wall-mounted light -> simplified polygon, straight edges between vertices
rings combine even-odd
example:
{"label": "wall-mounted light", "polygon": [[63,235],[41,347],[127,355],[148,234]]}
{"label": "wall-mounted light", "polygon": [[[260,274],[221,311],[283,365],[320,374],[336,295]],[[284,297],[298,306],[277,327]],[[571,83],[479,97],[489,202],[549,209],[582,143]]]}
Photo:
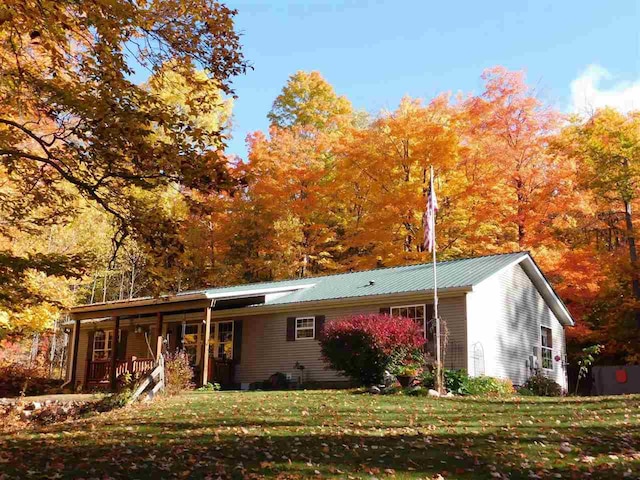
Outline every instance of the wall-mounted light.
{"label": "wall-mounted light", "polygon": [[137,334],[141,334],[144,333],[144,329],[141,325],[137,325],[135,328],[134,332]]}

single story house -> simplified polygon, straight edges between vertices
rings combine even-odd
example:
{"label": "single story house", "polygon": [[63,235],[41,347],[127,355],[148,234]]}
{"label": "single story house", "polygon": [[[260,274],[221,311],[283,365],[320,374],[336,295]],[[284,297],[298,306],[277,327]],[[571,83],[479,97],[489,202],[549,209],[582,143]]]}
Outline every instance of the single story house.
{"label": "single story house", "polygon": [[[325,322],[352,314],[380,312],[413,318],[422,325],[430,348],[434,345],[432,321],[434,286],[431,264],[419,264],[324,276],[208,289],[152,298],[141,298],[77,306],[70,313],[73,323],[68,379],[74,386],[110,385],[115,388],[117,377],[123,373],[149,370],[159,353],[180,348],[186,351],[201,383],[216,381],[227,385],[245,388],[253,382],[263,381],[276,372],[284,373],[294,381],[318,384],[335,384],[347,380],[327,367],[321,358],[318,338]],[[507,378],[519,386],[535,371],[539,370],[567,389],[565,327],[574,323],[570,314],[528,252],[520,252],[440,262],[437,267],[440,318],[448,331],[444,360],[448,368],[466,369],[470,375],[486,375]]]}

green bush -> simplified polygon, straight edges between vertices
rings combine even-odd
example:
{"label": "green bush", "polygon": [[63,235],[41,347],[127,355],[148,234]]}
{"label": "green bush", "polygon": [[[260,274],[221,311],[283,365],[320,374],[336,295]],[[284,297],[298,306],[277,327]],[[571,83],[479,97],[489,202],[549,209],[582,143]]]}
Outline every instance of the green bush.
{"label": "green bush", "polygon": [[419,377],[420,382],[423,387],[427,389],[431,389],[435,388],[435,375],[433,371],[425,369],[421,374]]}
{"label": "green bush", "polygon": [[[444,381],[446,390],[458,395],[464,395],[468,394],[466,385],[469,379],[468,375],[464,369],[458,370],[450,370],[448,369],[444,371]],[[420,377],[421,384],[424,388],[429,389],[435,388],[435,372],[425,370]]]}
{"label": "green bush", "polygon": [[444,370],[444,381],[445,387],[447,391],[457,395],[464,395],[468,394],[468,390],[467,385],[469,381],[469,376],[465,370],[461,369],[462,370]]}
{"label": "green bush", "polygon": [[524,387],[535,395],[542,396],[548,396],[553,397],[562,395],[562,387],[552,379],[549,378],[540,373],[536,373],[525,382]]}
{"label": "green bush", "polygon": [[124,388],[119,392],[110,394],[106,396],[94,404],[93,407],[94,411],[105,412],[124,407],[129,403],[133,395],[133,390],[130,388]]}
{"label": "green bush", "polygon": [[493,396],[510,395],[514,393],[514,388],[512,382],[509,380],[486,376],[479,376],[477,377],[468,377],[466,383],[465,381],[466,394],[478,396]]}
{"label": "green bush", "polygon": [[202,386],[197,389],[199,391],[219,391],[221,390],[221,386],[220,384],[216,382],[212,383],[211,382],[207,382],[207,384]]}
{"label": "green bush", "polygon": [[525,387],[520,387],[517,391],[518,394],[522,396],[536,396],[536,394],[531,390]]}
{"label": "green bush", "polygon": [[[514,388],[510,380],[486,376],[470,377],[465,370],[444,370],[444,380],[446,390],[454,394],[459,395],[496,396],[505,395],[509,395],[514,393]],[[424,371],[420,378],[422,386],[426,389],[433,389],[435,385],[435,374],[431,371]]]}

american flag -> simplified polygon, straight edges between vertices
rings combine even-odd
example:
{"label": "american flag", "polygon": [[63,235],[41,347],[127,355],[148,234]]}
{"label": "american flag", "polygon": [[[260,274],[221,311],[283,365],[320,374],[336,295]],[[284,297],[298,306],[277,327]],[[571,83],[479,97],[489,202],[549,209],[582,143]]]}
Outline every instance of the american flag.
{"label": "american flag", "polygon": [[423,216],[424,237],[423,241],[424,248],[430,252],[432,252],[435,247],[435,225],[436,213],[438,210],[438,204],[435,192],[433,178],[433,172],[430,179],[430,187],[427,199],[426,211]]}

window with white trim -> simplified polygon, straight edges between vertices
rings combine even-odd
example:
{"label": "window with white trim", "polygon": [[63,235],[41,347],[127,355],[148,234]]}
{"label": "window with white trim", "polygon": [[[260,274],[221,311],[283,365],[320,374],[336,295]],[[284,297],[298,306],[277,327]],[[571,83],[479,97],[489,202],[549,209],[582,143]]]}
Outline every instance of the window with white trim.
{"label": "window with white trim", "polygon": [[110,359],[113,345],[113,331],[109,330],[106,331],[102,330],[94,332],[93,343],[92,361],[103,360]]}
{"label": "window with white trim", "polygon": [[233,348],[234,326],[234,321],[225,321],[223,322],[216,322],[211,325],[210,348],[210,355],[217,359],[226,360],[233,359]]}
{"label": "window with white trim", "polygon": [[553,370],[553,361],[552,338],[552,331],[550,327],[541,326],[541,365],[543,369]]}
{"label": "window with white trim", "polygon": [[297,317],[295,324],[295,340],[314,339],[315,337],[315,317]]}
{"label": "window with white trim", "polygon": [[390,312],[391,316],[411,318],[422,328],[424,338],[427,338],[427,329],[426,306],[423,304],[416,305],[394,306],[390,307]]}
{"label": "window with white trim", "polygon": [[189,324],[183,323],[182,347],[189,358],[189,363],[192,365],[198,365],[200,358],[201,344],[201,328],[200,324]]}

